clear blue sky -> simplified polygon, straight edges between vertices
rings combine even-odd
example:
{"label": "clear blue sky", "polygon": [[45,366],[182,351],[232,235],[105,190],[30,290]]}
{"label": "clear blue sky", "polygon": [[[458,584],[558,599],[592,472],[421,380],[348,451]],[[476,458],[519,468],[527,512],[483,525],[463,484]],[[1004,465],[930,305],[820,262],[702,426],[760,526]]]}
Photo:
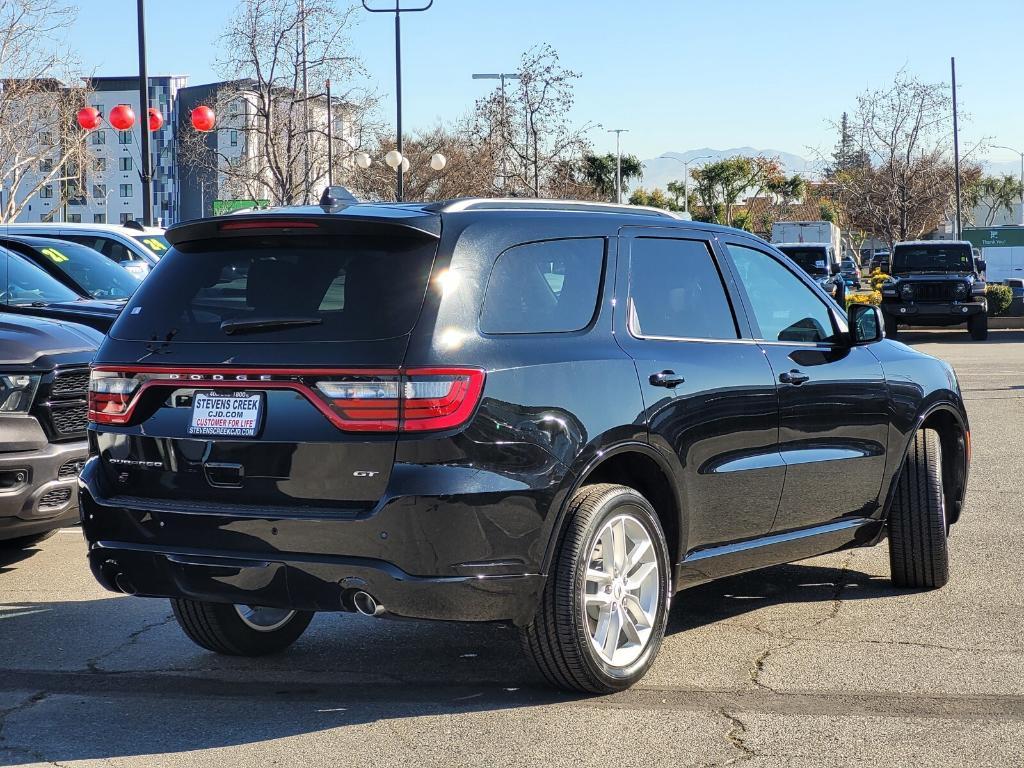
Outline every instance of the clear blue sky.
{"label": "clear blue sky", "polygon": [[[430,12],[403,16],[403,78],[406,127],[422,127],[463,114],[488,85],[470,78],[471,72],[513,71],[521,52],[534,43],[549,42],[558,49],[566,66],[579,71],[575,119],[631,129],[623,138],[623,149],[646,159],[668,151],[708,146],[719,149],[747,145],[809,155],[808,146],[829,150],[835,138],[827,122],[853,106],[857,92],[888,83],[902,66],[928,81],[949,81],[949,55],[956,55],[966,140],[984,136],[1024,150],[1024,101],[1021,97],[1023,0],[778,0],[716,0],[436,0]],[[235,0],[147,0],[150,73],[188,74],[193,84],[214,80],[215,41],[235,5]],[[135,0],[78,0],[79,19],[69,39],[86,69],[102,76],[136,73]],[[393,116],[394,64],[392,16],[362,13],[353,41],[384,101],[385,115]],[[600,128],[590,135],[597,150],[613,149],[614,138]],[[991,160],[1011,159],[1010,153],[992,149]]]}

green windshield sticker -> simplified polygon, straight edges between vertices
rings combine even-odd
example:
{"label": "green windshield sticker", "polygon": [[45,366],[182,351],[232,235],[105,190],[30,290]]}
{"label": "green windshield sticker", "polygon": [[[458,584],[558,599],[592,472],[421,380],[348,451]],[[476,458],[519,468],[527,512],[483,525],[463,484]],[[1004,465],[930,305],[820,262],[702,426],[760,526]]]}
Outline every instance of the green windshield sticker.
{"label": "green windshield sticker", "polygon": [[41,249],[41,253],[49,258],[55,263],[60,263],[67,262],[70,258],[58,250],[51,247],[48,247]]}

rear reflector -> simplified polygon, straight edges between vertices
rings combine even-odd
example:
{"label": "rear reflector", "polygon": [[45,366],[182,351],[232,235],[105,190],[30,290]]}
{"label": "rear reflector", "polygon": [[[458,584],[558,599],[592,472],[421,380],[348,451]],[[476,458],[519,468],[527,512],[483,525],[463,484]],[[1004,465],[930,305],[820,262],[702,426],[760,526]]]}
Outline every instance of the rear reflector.
{"label": "rear reflector", "polygon": [[[419,368],[399,370],[249,370],[218,368],[200,369],[173,369],[149,366],[128,371],[102,365],[92,371],[89,395],[89,419],[96,424],[126,425],[131,423],[136,406],[146,392],[155,388],[224,388],[254,390],[288,389],[300,392],[340,430],[360,432],[419,432],[450,430],[466,425],[481,399],[485,374],[481,369],[457,368]],[[165,392],[157,400],[166,398]]]}

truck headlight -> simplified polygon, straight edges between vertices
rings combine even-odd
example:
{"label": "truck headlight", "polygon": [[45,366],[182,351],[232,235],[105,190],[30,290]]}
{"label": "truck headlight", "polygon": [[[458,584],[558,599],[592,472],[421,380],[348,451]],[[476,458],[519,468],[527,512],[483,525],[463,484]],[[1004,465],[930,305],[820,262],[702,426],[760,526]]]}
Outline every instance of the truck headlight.
{"label": "truck headlight", "polygon": [[25,374],[0,375],[0,412],[11,413],[9,412],[26,413],[31,408],[41,376]]}
{"label": "truck headlight", "polygon": [[905,300],[909,300],[913,298],[914,294],[913,286],[908,283],[901,286],[900,291],[900,296]]}
{"label": "truck headlight", "polygon": [[976,297],[980,296],[984,296],[986,293],[986,283],[982,281],[977,281],[972,284],[971,289],[972,295]]}
{"label": "truck headlight", "polygon": [[955,296],[959,299],[965,298],[968,294],[968,287],[967,283],[960,282],[955,285],[954,292]]}

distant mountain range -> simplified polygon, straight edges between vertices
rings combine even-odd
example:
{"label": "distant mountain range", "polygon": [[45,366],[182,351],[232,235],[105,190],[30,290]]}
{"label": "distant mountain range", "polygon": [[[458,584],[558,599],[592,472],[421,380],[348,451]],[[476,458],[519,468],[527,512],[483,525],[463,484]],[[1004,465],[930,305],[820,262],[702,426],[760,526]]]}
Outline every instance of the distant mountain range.
{"label": "distant mountain range", "polygon": [[[713,162],[739,155],[773,157],[779,158],[788,174],[798,173],[811,178],[817,177],[822,172],[822,163],[798,155],[775,149],[758,149],[748,146],[719,150],[706,147],[679,152],[673,151],[666,152],[658,157],[644,160],[644,175],[639,183],[634,182],[630,188],[643,187],[647,189],[660,188],[664,190],[670,181],[683,179],[684,171],[683,161],[687,161],[691,169],[708,162]],[[1001,161],[999,162],[983,162],[983,167],[986,173],[995,175],[1010,174],[1016,175],[1020,173],[1020,161]]]}

